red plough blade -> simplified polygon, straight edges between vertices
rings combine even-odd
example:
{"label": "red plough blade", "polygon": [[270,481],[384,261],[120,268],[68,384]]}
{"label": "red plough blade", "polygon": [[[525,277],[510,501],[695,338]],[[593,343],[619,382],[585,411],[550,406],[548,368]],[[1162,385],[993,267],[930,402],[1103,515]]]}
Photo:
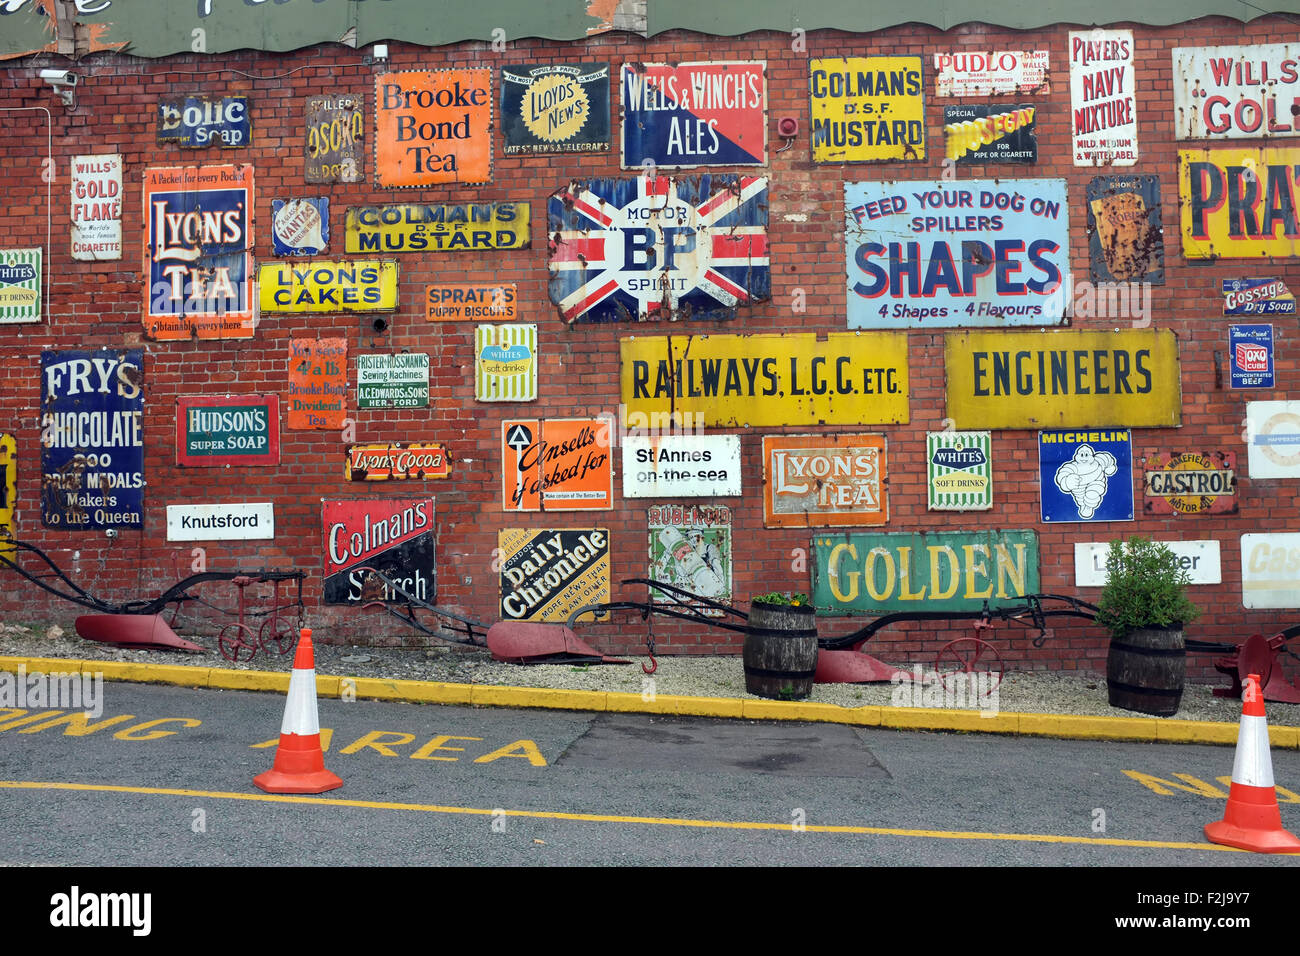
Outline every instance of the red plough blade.
{"label": "red plough blade", "polygon": [[577,662],[619,664],[628,664],[630,661],[604,655],[581,640],[567,626],[524,622],[497,622],[488,629],[486,641],[493,660],[521,664],[535,664]]}
{"label": "red plough blade", "polygon": [[1215,669],[1233,678],[1233,686],[1229,688],[1216,688],[1213,692],[1214,696],[1241,699],[1245,678],[1251,674],[1259,675],[1263,699],[1268,702],[1300,704],[1300,691],[1285,678],[1279,653],[1284,644],[1282,634],[1266,640],[1261,634],[1254,634],[1240,645],[1236,656],[1223,658],[1215,661]]}
{"label": "red plough blade", "polygon": [[203,648],[176,635],[161,615],[108,614],[79,616],[75,622],[75,631],[84,639],[131,648],[180,650],[203,653]]}
{"label": "red plough blade", "polygon": [[814,683],[866,683],[890,681],[896,673],[910,680],[911,674],[891,666],[870,655],[853,650],[822,650],[818,652]]}

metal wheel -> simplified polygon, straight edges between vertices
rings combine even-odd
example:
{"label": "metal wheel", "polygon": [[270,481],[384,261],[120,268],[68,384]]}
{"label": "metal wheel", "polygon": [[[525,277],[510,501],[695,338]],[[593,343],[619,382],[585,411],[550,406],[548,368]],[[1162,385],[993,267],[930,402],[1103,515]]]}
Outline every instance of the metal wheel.
{"label": "metal wheel", "polygon": [[262,625],[258,636],[258,640],[261,647],[269,656],[273,648],[282,656],[294,649],[298,636],[292,621],[286,618],[269,617]]}
{"label": "metal wheel", "polygon": [[980,638],[967,637],[953,640],[944,645],[936,655],[935,668],[941,675],[946,691],[950,676],[955,674],[988,673],[990,677],[990,684],[983,697],[1001,684],[1006,668],[994,645]]}
{"label": "metal wheel", "polygon": [[258,643],[251,630],[247,626],[236,623],[225,625],[219,632],[217,640],[219,649],[225,658],[233,662],[246,662],[252,660],[258,650]]}

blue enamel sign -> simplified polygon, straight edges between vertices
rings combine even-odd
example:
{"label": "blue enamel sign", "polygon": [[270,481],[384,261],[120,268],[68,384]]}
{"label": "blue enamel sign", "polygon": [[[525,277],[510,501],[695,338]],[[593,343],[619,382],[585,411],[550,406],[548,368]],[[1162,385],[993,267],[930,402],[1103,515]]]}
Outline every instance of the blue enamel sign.
{"label": "blue enamel sign", "polygon": [[1039,433],[1039,447],[1041,518],[1044,523],[1126,521],[1134,519],[1131,431],[1127,430],[1100,429],[1093,431],[1084,430],[1044,431]]}
{"label": "blue enamel sign", "polygon": [[1231,373],[1231,385],[1232,389],[1257,388],[1274,388],[1274,373],[1273,326],[1269,324],[1253,324],[1249,325],[1233,325],[1229,327],[1229,354]]}

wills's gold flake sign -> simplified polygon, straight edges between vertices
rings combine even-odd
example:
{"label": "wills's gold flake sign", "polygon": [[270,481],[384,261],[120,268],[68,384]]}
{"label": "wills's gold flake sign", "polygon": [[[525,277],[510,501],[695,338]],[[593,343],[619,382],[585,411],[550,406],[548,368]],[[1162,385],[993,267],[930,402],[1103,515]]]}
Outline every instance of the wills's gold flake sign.
{"label": "wills's gold flake sign", "polygon": [[1178,344],[1172,331],[1138,329],[1119,331],[1010,332],[1006,331],[949,333],[946,337],[947,416],[966,426],[982,428],[1033,428],[1094,426],[1173,427],[1181,424],[1181,395]]}
{"label": "wills's gold flake sign", "polygon": [[391,311],[397,308],[397,265],[391,261],[365,260],[331,261],[315,260],[303,262],[268,263],[261,265],[259,273],[259,293],[262,312],[302,312]]}
{"label": "wills's gold flake sign", "polygon": [[1297,257],[1300,244],[1300,214],[1297,210],[1297,194],[1300,183],[1300,148],[1230,148],[1179,150],[1179,182],[1183,253],[1187,259]]}

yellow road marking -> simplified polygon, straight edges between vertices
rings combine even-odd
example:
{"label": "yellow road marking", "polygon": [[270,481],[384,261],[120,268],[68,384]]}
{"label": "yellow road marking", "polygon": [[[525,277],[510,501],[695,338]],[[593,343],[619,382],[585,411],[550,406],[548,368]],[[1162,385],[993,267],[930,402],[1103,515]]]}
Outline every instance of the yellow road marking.
{"label": "yellow road marking", "polygon": [[[100,792],[233,800],[276,803],[338,806],[366,809],[380,809],[481,816],[505,815],[510,817],[601,823],[623,823],[696,828],[793,832],[790,823],[669,818],[548,811],[511,810],[358,800],[294,795],[283,795],[53,782],[23,781],[0,781],[0,789]],[[1084,845],[1246,852],[1215,844],[1086,837],[1050,834],[1021,834],[974,831],[953,831],[810,824],[801,824],[801,831],[824,833],[895,836],[937,839],[995,840],[1016,842],[1077,844]]]}

